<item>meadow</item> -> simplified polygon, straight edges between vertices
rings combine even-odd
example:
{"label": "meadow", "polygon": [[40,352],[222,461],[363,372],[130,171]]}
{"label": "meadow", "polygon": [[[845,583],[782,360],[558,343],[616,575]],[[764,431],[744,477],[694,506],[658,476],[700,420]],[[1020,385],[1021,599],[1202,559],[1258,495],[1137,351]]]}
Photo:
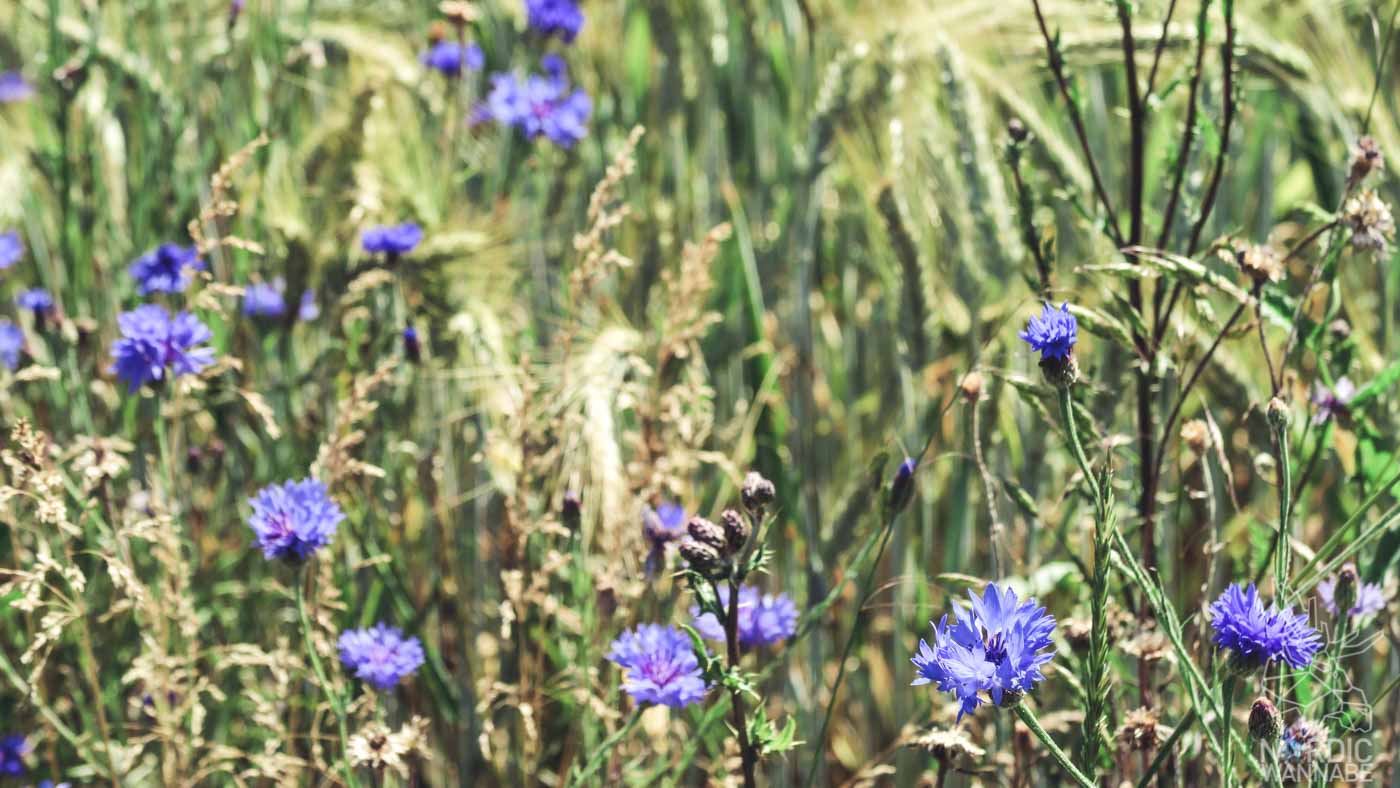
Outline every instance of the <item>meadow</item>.
{"label": "meadow", "polygon": [[1400,159],[1398,3],[1354,0],[582,0],[5,0],[0,3],[0,785],[1003,786],[1400,785],[1400,628],[1394,615],[1400,545],[1400,280],[1392,208]]}

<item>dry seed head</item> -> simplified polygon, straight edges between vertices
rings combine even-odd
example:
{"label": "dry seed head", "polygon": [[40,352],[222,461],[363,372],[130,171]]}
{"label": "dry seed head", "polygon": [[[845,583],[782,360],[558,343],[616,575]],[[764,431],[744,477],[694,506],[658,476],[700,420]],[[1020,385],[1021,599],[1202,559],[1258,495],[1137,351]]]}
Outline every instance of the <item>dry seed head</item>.
{"label": "dry seed head", "polygon": [[1117,736],[1120,745],[1128,749],[1140,752],[1151,752],[1158,748],[1162,740],[1162,730],[1154,711],[1144,707],[1135,710],[1127,714]]}
{"label": "dry seed head", "polygon": [[960,392],[965,401],[971,404],[974,404],[983,398],[985,382],[983,375],[979,372],[974,370],[968,373],[961,383]]}
{"label": "dry seed head", "polygon": [[1180,433],[1181,438],[1192,452],[1198,455],[1202,455],[1210,448],[1211,438],[1209,426],[1204,420],[1194,419],[1185,423],[1182,427]]}
{"label": "dry seed head", "polygon": [[1239,243],[1235,248],[1235,259],[1245,273],[1256,285],[1281,281],[1285,273],[1282,261],[1277,251],[1268,245]]}
{"label": "dry seed head", "polygon": [[1367,177],[1370,173],[1383,170],[1385,166],[1384,158],[1375,140],[1369,136],[1362,136],[1357,142],[1352,151],[1352,157],[1350,163],[1349,182],[1354,185],[1359,183]]}
{"label": "dry seed head", "polygon": [[1395,231],[1395,225],[1392,211],[1386,202],[1373,190],[1366,190],[1346,200],[1342,213],[1342,221],[1352,230],[1351,243],[1354,248],[1364,251],[1384,253]]}
{"label": "dry seed head", "polygon": [[924,750],[939,761],[950,761],[963,760],[975,762],[980,760],[985,754],[985,750],[972,741],[962,729],[945,730],[938,728],[932,728],[917,735],[910,740],[910,745]]}
{"label": "dry seed head", "polygon": [[745,507],[752,512],[760,510],[774,501],[776,494],[775,485],[756,471],[749,471],[745,478],[741,490],[741,498]]}

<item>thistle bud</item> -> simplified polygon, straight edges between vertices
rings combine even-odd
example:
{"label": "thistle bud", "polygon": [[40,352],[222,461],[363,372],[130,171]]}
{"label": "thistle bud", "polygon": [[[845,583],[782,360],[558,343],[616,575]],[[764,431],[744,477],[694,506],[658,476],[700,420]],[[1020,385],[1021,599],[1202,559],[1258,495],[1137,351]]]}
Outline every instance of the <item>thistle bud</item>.
{"label": "thistle bud", "polygon": [[561,518],[566,528],[573,532],[578,532],[581,521],[581,498],[575,490],[567,490],[564,495],[561,504]]}
{"label": "thistle bud", "polygon": [[1349,615],[1356,604],[1359,585],[1359,579],[1357,569],[1354,563],[1346,563],[1338,573],[1333,595],[1333,599],[1337,609],[1341,615]]}
{"label": "thistle bud", "polygon": [[748,522],[743,516],[733,509],[725,509],[721,515],[721,524],[728,544],[728,548],[731,553],[736,553],[744,547],[748,540],[750,531]]}
{"label": "thistle bud", "polygon": [[1289,418],[1287,403],[1278,397],[1273,397],[1268,404],[1266,413],[1269,422],[1272,427],[1276,429],[1282,429],[1287,426]]}
{"label": "thistle bud", "polygon": [[775,499],[776,491],[773,483],[755,471],[750,471],[745,478],[741,490],[741,498],[746,509],[752,512],[756,512],[769,504]]}
{"label": "thistle bud", "polygon": [[690,539],[686,539],[679,545],[679,552],[691,569],[710,579],[719,579],[727,575],[727,567],[718,551],[712,546]]}
{"label": "thistle bud", "polygon": [[1248,728],[1250,736],[1257,741],[1272,743],[1277,742],[1281,734],[1282,728],[1282,716],[1276,706],[1267,698],[1259,697],[1252,705],[1248,720]]}
{"label": "thistle bud", "polygon": [[899,466],[889,489],[888,502],[891,513],[898,513],[907,507],[913,497],[914,490],[913,477],[917,466],[914,459],[907,457]]}
{"label": "thistle bud", "polygon": [[702,544],[713,548],[720,555],[724,555],[728,549],[728,544],[725,530],[713,522],[701,517],[697,516],[691,518],[687,523],[687,531],[691,539]]}
{"label": "thistle bud", "polygon": [[1029,137],[1029,132],[1023,123],[1018,118],[1013,118],[1007,122],[1007,132],[1011,140],[1015,143],[1023,143]]}

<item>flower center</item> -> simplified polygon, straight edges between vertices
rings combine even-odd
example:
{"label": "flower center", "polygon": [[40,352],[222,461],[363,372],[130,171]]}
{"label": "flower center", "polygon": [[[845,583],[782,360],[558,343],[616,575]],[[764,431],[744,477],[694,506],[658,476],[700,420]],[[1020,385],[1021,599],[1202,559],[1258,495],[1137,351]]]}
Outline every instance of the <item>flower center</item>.
{"label": "flower center", "polygon": [[987,661],[999,666],[1004,662],[1007,657],[1007,653],[1004,635],[999,634],[991,637],[984,639],[985,657]]}

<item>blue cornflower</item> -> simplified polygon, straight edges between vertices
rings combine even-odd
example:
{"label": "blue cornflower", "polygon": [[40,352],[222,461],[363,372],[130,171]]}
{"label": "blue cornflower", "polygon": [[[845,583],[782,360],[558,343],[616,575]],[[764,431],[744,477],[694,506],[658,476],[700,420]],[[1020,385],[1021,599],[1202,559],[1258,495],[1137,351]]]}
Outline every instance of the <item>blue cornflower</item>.
{"label": "blue cornflower", "polygon": [[708,689],[690,639],[680,628],[655,624],[645,624],[624,632],[614,641],[606,658],[623,669],[625,681],[621,688],[637,703],[653,703],[679,709],[702,699]]}
{"label": "blue cornflower", "polygon": [[17,71],[0,73],[0,104],[16,102],[26,100],[33,95],[34,89],[32,85],[24,79],[23,75]]}
{"label": "blue cornflower", "polygon": [[26,736],[22,734],[9,734],[0,737],[0,776],[22,776],[26,771],[25,759],[33,749]]}
{"label": "blue cornflower", "polygon": [[648,578],[654,577],[664,566],[666,546],[676,542],[686,536],[686,513],[682,506],[672,502],[662,502],[653,509],[649,507],[644,509],[642,517],[642,528],[644,539],[648,545],[648,553],[645,563],[645,571]]}
{"label": "blue cornflower", "polygon": [[522,81],[513,74],[498,74],[492,77],[492,89],[476,113],[477,120],[489,120],[515,128],[527,139],[533,140],[543,136],[562,148],[569,148],[587,136],[587,122],[591,112],[591,100],[582,89],[570,91],[561,67],[562,61],[556,59],[546,62],[548,73],[544,75],[531,75]]}
{"label": "blue cornflower", "polygon": [[391,689],[405,677],[414,673],[424,663],[424,652],[418,637],[404,637],[401,630],[380,622],[369,629],[345,631],[339,638],[338,645],[340,658],[345,667],[362,680],[381,690]]}
{"label": "blue cornflower", "polygon": [[432,46],[428,51],[422,54],[420,59],[425,65],[450,77],[459,77],[464,68],[475,71],[484,67],[485,62],[484,53],[476,43],[464,45],[455,41],[440,41]]}
{"label": "blue cornflower", "polygon": [[203,270],[207,267],[194,246],[183,247],[176,244],[166,243],[140,257],[129,266],[129,272],[138,282],[138,291],[142,296],[157,292],[183,292],[192,280],[193,272]]}
{"label": "blue cornflower", "polygon": [[1279,745],[1279,757],[1284,769],[1284,777],[1296,779],[1302,775],[1309,775],[1301,780],[1308,780],[1312,765],[1326,756],[1329,738],[1327,728],[1322,724],[1303,718],[1299,718],[1284,730]]}
{"label": "blue cornflower", "polygon": [[22,240],[17,232],[5,232],[0,234],[0,270],[9,268],[16,264],[23,256],[25,248]]}
{"label": "blue cornflower", "polygon": [[320,316],[320,309],[316,299],[314,290],[307,288],[303,293],[300,299],[297,316],[298,320],[302,322],[312,322]]}
{"label": "blue cornflower", "polygon": [[8,370],[13,370],[18,367],[25,340],[22,330],[12,322],[7,319],[0,319],[0,361]]}
{"label": "blue cornflower", "polygon": [[115,372],[134,391],[146,383],[198,372],[214,361],[213,348],[199,346],[212,338],[210,330],[194,315],[183,311],[172,316],[163,306],[148,304],[119,315],[118,322],[122,336],[112,347],[113,364],[109,371]]}
{"label": "blue cornflower", "polygon": [[413,249],[422,241],[422,229],[416,224],[410,222],[392,226],[377,226],[369,228],[362,233],[361,242],[363,249],[370,253],[383,253],[393,256],[405,254]]}
{"label": "blue cornflower", "polygon": [[40,316],[54,308],[54,300],[48,291],[42,288],[33,288],[21,292],[16,298],[16,305],[22,309],[28,309]]}
{"label": "blue cornflower", "polygon": [[1066,302],[1057,310],[1048,304],[1044,305],[1040,316],[1032,316],[1026,329],[1019,334],[1020,338],[1027,342],[1034,351],[1041,353],[1042,359],[1068,359],[1077,340],[1077,321],[1069,311]]}
{"label": "blue cornflower", "polygon": [[911,659],[920,674],[911,684],[919,685],[936,682],[941,691],[950,692],[960,701],[959,720],[983,702],[980,694],[987,693],[994,704],[1001,705],[1006,693],[1026,693],[1045,678],[1040,669],[1053,658],[1051,635],[1056,627],[1055,619],[1032,599],[1020,603],[1013,589],[1002,590],[989,582],[981,599],[969,589],[970,609],[956,603],[957,623],[950,626],[946,613],[935,627],[935,643],[933,647],[921,639],[919,654]]}
{"label": "blue cornflower", "polygon": [[[740,646],[747,648],[775,645],[792,636],[796,631],[798,613],[795,604],[786,594],[763,595],[756,586],[744,585],[739,591],[738,632]],[[693,620],[692,626],[707,640],[725,642],[724,624],[712,613],[700,614],[699,606],[691,605],[689,612]],[[722,610],[728,610],[729,588],[722,585],[717,591]]]}
{"label": "blue cornflower", "polygon": [[1315,383],[1311,401],[1317,407],[1312,420],[1314,425],[1320,425],[1335,417],[1346,414],[1350,403],[1357,393],[1357,387],[1348,377],[1344,376],[1336,380],[1333,387],[1329,388],[1319,381]]}
{"label": "blue cornflower", "polygon": [[896,513],[902,511],[913,498],[914,488],[914,474],[917,468],[917,462],[912,458],[906,457],[897,469],[889,490],[889,506],[891,511]]}
{"label": "blue cornflower", "polygon": [[338,504],[329,497],[326,485],[317,479],[304,479],[265,486],[249,502],[254,511],[247,522],[255,534],[266,558],[297,562],[304,561],[320,548],[329,544],[344,516]]}
{"label": "blue cornflower", "polygon": [[285,281],[280,276],[270,282],[260,282],[247,285],[244,290],[242,311],[245,316],[264,317],[280,317],[286,313],[285,292]]}
{"label": "blue cornflower", "polygon": [[[1346,615],[1350,618],[1361,618],[1376,614],[1383,610],[1387,603],[1385,591],[1380,585],[1361,581],[1356,587],[1356,600]],[[1337,616],[1339,611],[1335,597],[1338,577],[1334,574],[1318,582],[1317,593],[1324,606],[1332,616]]]}
{"label": "blue cornflower", "polygon": [[405,354],[410,361],[416,363],[421,360],[421,344],[419,335],[415,328],[411,325],[404,328],[402,336]]}
{"label": "blue cornflower", "polygon": [[529,27],[547,38],[557,34],[565,43],[572,43],[580,32],[584,22],[584,15],[575,0],[526,0],[527,20]]}
{"label": "blue cornflower", "polygon": [[1276,603],[1265,609],[1254,583],[1230,586],[1210,607],[1211,622],[1215,632],[1214,641],[1218,647],[1232,650],[1240,667],[1256,668],[1280,660],[1297,669],[1309,666],[1313,656],[1322,646],[1322,639],[1318,632],[1307,624],[1307,615],[1293,613],[1291,608],[1281,610]]}

